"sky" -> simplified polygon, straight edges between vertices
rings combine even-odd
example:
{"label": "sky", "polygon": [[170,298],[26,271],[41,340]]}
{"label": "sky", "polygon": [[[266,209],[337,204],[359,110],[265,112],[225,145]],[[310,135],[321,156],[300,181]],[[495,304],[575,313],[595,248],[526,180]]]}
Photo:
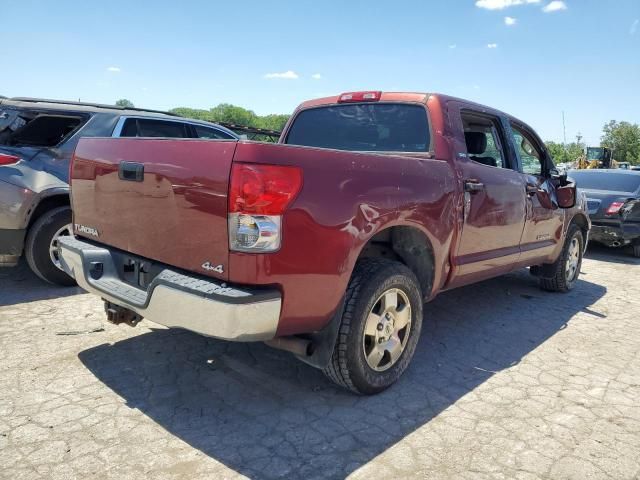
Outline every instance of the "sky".
{"label": "sky", "polygon": [[0,0],[0,22],[3,40],[0,57],[0,96],[27,96],[109,103],[125,97],[141,108],[168,109],[180,106],[207,109],[224,102],[239,105],[262,115],[270,113],[291,113],[298,103],[311,98],[360,90],[440,92],[479,102],[507,112],[532,125],[545,140],[562,141],[564,137],[562,114],[564,110],[567,141],[573,141],[579,132],[589,144],[598,145],[603,125],[612,119],[640,124],[640,0],[498,0],[290,1],[133,1],[57,1]]}

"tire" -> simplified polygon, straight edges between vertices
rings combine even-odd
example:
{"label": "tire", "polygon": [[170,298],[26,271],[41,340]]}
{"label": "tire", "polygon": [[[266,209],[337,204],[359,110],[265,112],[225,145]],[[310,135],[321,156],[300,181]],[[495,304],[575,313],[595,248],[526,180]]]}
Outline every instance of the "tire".
{"label": "tire", "polygon": [[567,292],[573,289],[578,279],[582,262],[584,249],[584,237],[580,228],[573,223],[569,228],[563,249],[558,259],[552,264],[553,276],[549,278],[540,278],[540,287],[544,290],[554,292]]}
{"label": "tire", "polygon": [[640,258],[640,241],[636,241],[632,246],[632,253],[634,257],[639,258]]}
{"label": "tire", "polygon": [[32,271],[39,277],[45,281],[54,284],[64,286],[71,286],[76,285],[75,280],[69,276],[60,268],[54,262],[50,249],[57,233],[66,226],[70,226],[72,221],[71,208],[63,206],[48,211],[42,214],[33,224],[29,230],[26,238],[25,253],[28,264]]}
{"label": "tire", "polygon": [[[398,262],[376,258],[361,260],[357,263],[346,292],[345,305],[338,336],[329,365],[323,370],[326,376],[335,383],[358,394],[373,394],[383,391],[397,381],[406,369],[412,358],[421,333],[423,300],[417,278],[409,268]],[[384,350],[384,356],[379,356],[380,350]],[[377,366],[372,368],[370,362]],[[391,307],[395,301],[395,309]]]}

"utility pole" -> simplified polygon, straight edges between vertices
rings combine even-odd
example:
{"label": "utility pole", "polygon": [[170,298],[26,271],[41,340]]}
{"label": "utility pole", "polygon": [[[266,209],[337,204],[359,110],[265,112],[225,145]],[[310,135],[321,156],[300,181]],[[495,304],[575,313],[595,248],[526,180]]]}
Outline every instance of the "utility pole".
{"label": "utility pole", "polygon": [[565,118],[565,114],[563,110],[562,113],[563,131],[563,140],[564,138],[563,144],[566,151],[566,131]]}

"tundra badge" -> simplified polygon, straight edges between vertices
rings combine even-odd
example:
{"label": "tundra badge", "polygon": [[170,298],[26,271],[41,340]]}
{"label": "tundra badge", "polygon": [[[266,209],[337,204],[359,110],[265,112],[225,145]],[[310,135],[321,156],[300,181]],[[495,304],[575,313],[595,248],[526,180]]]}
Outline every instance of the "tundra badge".
{"label": "tundra badge", "polygon": [[224,273],[223,265],[222,264],[215,266],[213,266],[210,262],[206,262],[202,264],[202,268],[208,271],[212,271],[220,274]]}
{"label": "tundra badge", "polygon": [[80,233],[85,234],[87,234],[95,237],[99,237],[99,233],[97,229],[76,223],[75,226],[75,230]]}

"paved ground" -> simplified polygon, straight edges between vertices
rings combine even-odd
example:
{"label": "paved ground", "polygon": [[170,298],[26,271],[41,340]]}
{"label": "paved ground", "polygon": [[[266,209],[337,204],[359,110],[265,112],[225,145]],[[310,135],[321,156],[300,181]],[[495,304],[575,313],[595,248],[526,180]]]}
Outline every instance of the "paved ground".
{"label": "paved ground", "polygon": [[362,399],[333,387],[319,372],[263,345],[228,344],[187,333],[159,328],[146,321],[134,329],[106,324],[99,299],[79,291],[45,287],[24,268],[0,271],[0,477],[15,480],[22,478],[195,478],[357,478],[576,478],[639,478],[640,467],[640,260],[599,248],[585,261],[579,286],[569,295],[543,294],[525,271],[444,294],[425,307],[426,324],[414,362],[399,384],[381,395]]}

